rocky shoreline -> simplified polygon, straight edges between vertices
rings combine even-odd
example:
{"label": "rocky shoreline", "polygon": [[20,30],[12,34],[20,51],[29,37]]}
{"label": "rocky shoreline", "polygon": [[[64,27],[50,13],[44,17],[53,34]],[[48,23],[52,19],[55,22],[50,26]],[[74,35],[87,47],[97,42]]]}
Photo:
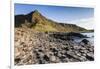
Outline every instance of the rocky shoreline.
{"label": "rocky shoreline", "polygon": [[74,39],[71,38],[74,36],[68,36],[68,34],[60,33],[56,33],[50,32],[52,33],[46,32],[37,32],[31,29],[19,28],[15,28],[15,37],[14,50],[15,50],[14,52],[15,56],[14,54],[14,59],[15,65],[22,65],[39,64],[43,64],[54,63],[58,63],[75,62],[92,61],[94,61],[94,46],[91,46],[90,42],[89,41],[85,39],[78,43],[75,42]]}

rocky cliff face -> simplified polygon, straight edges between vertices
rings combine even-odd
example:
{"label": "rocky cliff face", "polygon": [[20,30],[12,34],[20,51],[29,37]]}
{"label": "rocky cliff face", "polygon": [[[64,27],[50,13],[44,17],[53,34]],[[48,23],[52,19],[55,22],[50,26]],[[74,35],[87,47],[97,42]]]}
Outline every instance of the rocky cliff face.
{"label": "rocky cliff face", "polygon": [[15,55],[14,62],[15,60],[15,65],[23,65],[36,64],[40,64],[57,63],[74,62],[91,61],[95,60],[94,59],[94,46],[91,46],[91,44],[86,39],[78,43],[73,40],[74,39],[68,38],[70,37],[65,35],[67,35],[67,33],[63,34],[65,33],[56,33],[56,32],[54,33],[50,32],[52,33],[44,32],[46,33],[42,32],[43,33],[39,32],[34,32],[34,30],[32,29],[20,28],[16,28],[15,31]]}

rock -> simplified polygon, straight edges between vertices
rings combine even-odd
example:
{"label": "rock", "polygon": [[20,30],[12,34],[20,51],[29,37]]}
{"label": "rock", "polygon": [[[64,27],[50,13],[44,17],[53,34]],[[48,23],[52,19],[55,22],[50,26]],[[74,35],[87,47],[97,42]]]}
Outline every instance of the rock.
{"label": "rock", "polygon": [[45,64],[45,61],[40,59],[39,62],[39,64]]}
{"label": "rock", "polygon": [[86,39],[83,39],[81,42],[85,44],[88,44],[90,42]]}
{"label": "rock", "polygon": [[88,53],[87,52],[86,58],[91,61],[94,61],[94,56],[92,52]]}
{"label": "rock", "polygon": [[49,61],[50,60],[48,56],[46,55],[44,55],[43,58],[44,60]]}
{"label": "rock", "polygon": [[15,54],[16,52],[15,57],[16,57],[20,55],[21,54],[18,49],[19,48],[15,48]]}
{"label": "rock", "polygon": [[69,51],[68,47],[64,47],[64,50]]}
{"label": "rock", "polygon": [[89,51],[87,50],[80,50],[81,53],[87,53]]}
{"label": "rock", "polygon": [[40,49],[37,51],[42,52],[44,51]]}
{"label": "rock", "polygon": [[62,56],[61,52],[58,52],[58,57],[61,57]]}
{"label": "rock", "polygon": [[94,61],[94,58],[90,56],[86,55],[86,58],[90,61]]}
{"label": "rock", "polygon": [[73,56],[68,53],[63,54],[66,55],[67,58],[73,58],[71,57]]}
{"label": "rock", "polygon": [[40,57],[43,57],[44,55],[44,53],[39,53]]}
{"label": "rock", "polygon": [[81,53],[77,53],[77,56],[81,56]]}
{"label": "rock", "polygon": [[86,53],[81,53],[83,54],[81,55],[86,57]]}
{"label": "rock", "polygon": [[92,48],[88,48],[89,51],[92,52],[95,50],[91,47]]}
{"label": "rock", "polygon": [[15,58],[15,60],[14,60],[16,64],[20,62],[22,60],[19,58]]}
{"label": "rock", "polygon": [[67,56],[63,55],[60,57],[59,58],[61,61],[62,62],[66,61],[64,60],[66,57]]}
{"label": "rock", "polygon": [[80,61],[86,61],[87,60],[85,56],[82,56],[78,58]]}
{"label": "rock", "polygon": [[50,58],[51,62],[55,62],[56,61],[56,57],[55,56],[51,56]]}
{"label": "rock", "polygon": [[87,38],[87,36],[85,36],[79,33],[71,32],[66,35],[69,37],[74,37],[83,38]]}
{"label": "rock", "polygon": [[54,56],[58,56],[58,52],[54,52]]}
{"label": "rock", "polygon": [[53,52],[57,52],[59,51],[55,48],[51,48],[49,49]]}
{"label": "rock", "polygon": [[[69,40],[66,38],[69,38],[67,35],[69,33],[65,33],[53,32],[55,33],[50,32],[46,33],[48,32],[34,32],[33,29],[17,28],[15,29],[15,34],[18,34],[15,37],[15,49],[14,53],[16,54],[14,54],[15,58],[14,56],[15,65],[22,65],[37,64],[41,64],[54,63],[58,63],[63,62],[61,63],[67,62],[71,62],[88,61],[93,61],[94,59],[94,47],[90,45],[88,45],[88,41],[86,40],[84,40],[82,41],[83,45],[72,40],[71,41],[71,36],[70,39]],[[19,33],[19,34],[17,33],[18,31]],[[24,35],[21,35],[22,34]]]}

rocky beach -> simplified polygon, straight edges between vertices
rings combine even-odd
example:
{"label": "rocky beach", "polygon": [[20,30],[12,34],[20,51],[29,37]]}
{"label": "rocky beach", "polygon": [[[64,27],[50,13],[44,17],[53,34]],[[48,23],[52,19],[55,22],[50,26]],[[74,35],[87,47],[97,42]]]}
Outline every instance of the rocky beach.
{"label": "rocky beach", "polygon": [[82,41],[78,42],[78,43],[74,41],[73,37],[84,38],[85,36],[78,34],[76,35],[72,33],[71,32],[69,36],[69,33],[52,32],[36,32],[35,30],[27,28],[15,28],[15,37],[13,38],[15,38],[14,42],[15,40],[14,47],[15,47],[14,50],[14,59],[15,65],[24,65],[37,64],[41,64],[58,63],[75,62],[92,61],[94,61],[94,46],[92,46],[88,40],[84,39]]}
{"label": "rocky beach", "polygon": [[[90,40],[87,40],[87,38],[91,38],[87,36],[80,33],[87,33],[95,31],[93,29],[89,30],[79,26],[75,24],[65,23],[56,22],[48,18],[41,14],[38,10],[34,10],[34,11],[27,13],[28,14],[15,15],[15,20],[14,37],[14,64],[17,65],[25,65],[38,64],[42,64],[59,63],[76,62],[90,61],[94,61],[94,44],[93,46]],[[79,42],[78,39],[81,39]]]}

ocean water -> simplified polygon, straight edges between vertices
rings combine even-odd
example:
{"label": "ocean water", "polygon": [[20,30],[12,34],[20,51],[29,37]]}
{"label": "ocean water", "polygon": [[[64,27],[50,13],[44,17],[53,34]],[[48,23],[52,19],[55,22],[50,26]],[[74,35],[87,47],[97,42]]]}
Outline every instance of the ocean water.
{"label": "ocean water", "polygon": [[85,39],[89,40],[92,46],[94,46],[94,33],[80,33],[88,37],[90,38],[83,38],[75,39],[76,42],[80,42],[84,39]]}

